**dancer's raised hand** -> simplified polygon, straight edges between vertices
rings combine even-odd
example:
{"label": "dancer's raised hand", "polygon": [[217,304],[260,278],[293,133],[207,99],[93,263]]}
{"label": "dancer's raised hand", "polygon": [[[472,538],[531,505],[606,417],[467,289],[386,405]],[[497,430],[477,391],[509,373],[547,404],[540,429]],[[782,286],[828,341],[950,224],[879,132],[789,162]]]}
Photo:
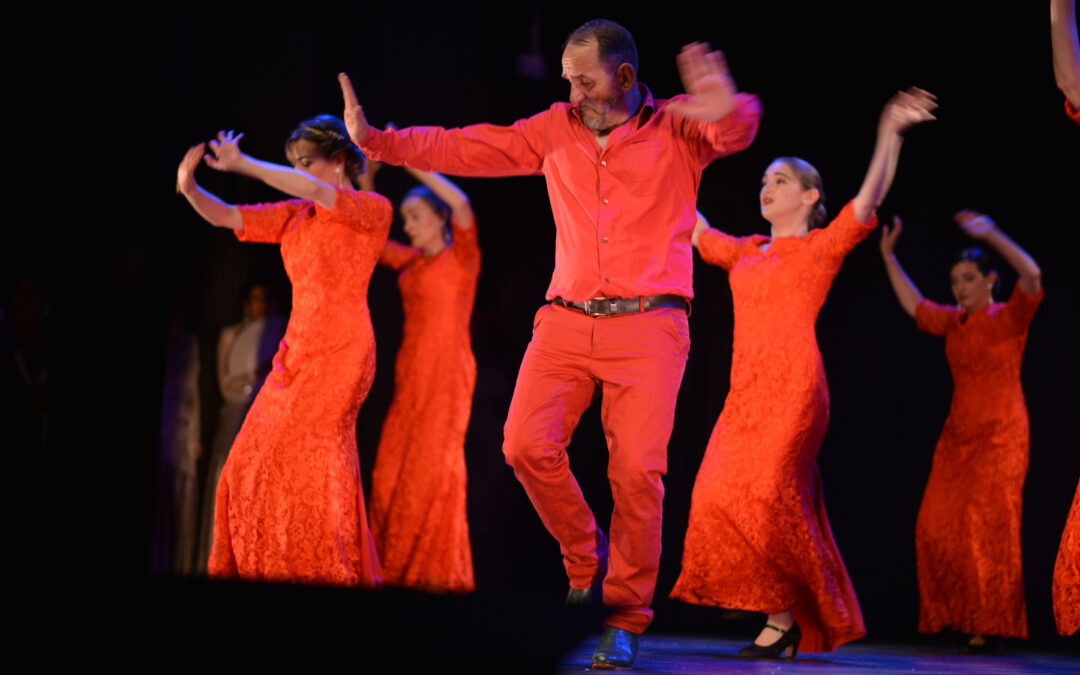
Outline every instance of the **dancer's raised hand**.
{"label": "dancer's raised hand", "polygon": [[196,185],[194,178],[194,173],[205,152],[205,143],[200,143],[189,148],[185,154],[177,170],[177,177],[176,188],[178,193],[186,195],[195,189]]}
{"label": "dancer's raised hand", "polygon": [[894,215],[892,229],[887,225],[882,225],[882,233],[880,243],[880,251],[884,257],[888,257],[893,254],[897,240],[898,240],[903,229],[902,222],[899,216]]}
{"label": "dancer's raised hand", "polygon": [[238,143],[244,134],[236,134],[232,130],[228,131],[219,131],[216,139],[209,142],[209,146],[214,155],[208,153],[204,155],[206,163],[216,170],[233,172],[237,170],[246,158],[239,148]]}
{"label": "dancer's raised hand", "polygon": [[910,87],[907,91],[898,92],[889,101],[882,112],[880,124],[883,129],[902,134],[911,127],[922,122],[936,119],[932,113],[938,106],[935,95],[917,87]]}
{"label": "dancer's raised hand", "polygon": [[996,224],[990,217],[970,209],[965,209],[955,214],[954,219],[964,232],[969,236],[978,240],[983,240],[996,229]]}
{"label": "dancer's raised hand", "polygon": [[883,200],[893,180],[903,140],[903,133],[913,125],[926,121],[936,119],[931,112],[939,106],[934,95],[917,87],[911,87],[906,91],[898,92],[886,103],[880,116],[876,142],[870,165],[862,186],[853,201],[855,216],[859,222],[866,222]]}

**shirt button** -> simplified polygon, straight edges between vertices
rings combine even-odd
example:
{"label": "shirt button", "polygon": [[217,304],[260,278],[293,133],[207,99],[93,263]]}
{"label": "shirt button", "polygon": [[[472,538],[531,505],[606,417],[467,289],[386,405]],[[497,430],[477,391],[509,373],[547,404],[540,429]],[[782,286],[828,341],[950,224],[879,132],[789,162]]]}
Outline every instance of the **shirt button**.
{"label": "shirt button", "polygon": [[600,163],[600,164],[602,167],[606,167],[607,165],[606,160],[602,160]]}
{"label": "shirt button", "polygon": [[610,202],[609,201],[607,198],[605,198],[601,200],[604,205],[606,205]]}
{"label": "shirt button", "polygon": [[609,284],[610,282],[611,281],[607,278],[605,278],[604,281],[605,284]]}
{"label": "shirt button", "polygon": [[608,242],[608,237],[604,236],[602,239],[603,244]]}

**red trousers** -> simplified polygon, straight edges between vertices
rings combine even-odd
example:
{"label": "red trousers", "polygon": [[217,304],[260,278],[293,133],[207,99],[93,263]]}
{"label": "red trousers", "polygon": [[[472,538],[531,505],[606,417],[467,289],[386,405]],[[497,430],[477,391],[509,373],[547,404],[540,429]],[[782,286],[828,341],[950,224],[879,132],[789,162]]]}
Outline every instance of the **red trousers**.
{"label": "red trousers", "polygon": [[[548,531],[559,541],[571,588],[586,589],[603,578],[603,604],[616,608],[605,624],[640,634],[652,620],[651,604],[660,558],[663,487],[668,443],[672,428],[677,395],[690,345],[686,312],[663,307],[648,312],[595,318],[561,306],[545,305],[535,315],[533,336],[523,359],[505,426],[504,453]],[[570,469],[565,449],[582,413],[588,408],[598,385],[602,393],[601,417],[609,452],[608,472],[614,504],[609,547]]]}

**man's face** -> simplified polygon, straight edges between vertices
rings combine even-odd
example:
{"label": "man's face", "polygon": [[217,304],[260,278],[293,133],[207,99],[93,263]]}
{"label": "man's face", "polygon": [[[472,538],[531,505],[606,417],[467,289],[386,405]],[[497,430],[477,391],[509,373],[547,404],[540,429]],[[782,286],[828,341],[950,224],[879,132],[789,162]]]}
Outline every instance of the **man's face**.
{"label": "man's face", "polygon": [[609,66],[599,58],[597,45],[594,39],[584,44],[570,43],[565,49],[562,59],[562,77],[570,82],[570,103],[578,110],[582,120],[588,128],[598,133],[607,132],[629,119],[633,111],[627,109],[627,90],[632,83],[625,88],[620,84],[617,69]]}

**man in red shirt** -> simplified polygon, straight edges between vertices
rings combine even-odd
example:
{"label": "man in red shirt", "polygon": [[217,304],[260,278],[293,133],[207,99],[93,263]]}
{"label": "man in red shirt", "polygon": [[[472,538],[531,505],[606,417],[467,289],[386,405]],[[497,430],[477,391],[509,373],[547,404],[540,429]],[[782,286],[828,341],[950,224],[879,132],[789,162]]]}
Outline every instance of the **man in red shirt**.
{"label": "man in red shirt", "polygon": [[[745,149],[756,134],[761,108],[756,96],[737,93],[721,54],[699,43],[685,47],[677,60],[687,95],[657,101],[636,79],[637,51],[628,30],[608,20],[593,20],[576,29],[567,40],[562,59],[563,77],[570,82],[570,100],[507,127],[483,124],[448,130],[429,126],[381,131],[369,127],[347,76],[340,74],[350,135],[371,159],[460,176],[544,175],[556,226],[556,264],[545,305],[536,313],[533,336],[522,363],[505,427],[504,453],[549,532],[559,541],[570,583],[567,602],[586,602],[602,579],[602,603],[612,608],[591,664],[599,668],[630,667],[637,652],[637,637],[648,626],[661,546],[662,483],[677,394],[689,349],[687,310],[692,293],[691,235],[696,222],[697,191],[702,171],[713,159]],[[565,449],[582,412],[590,405],[597,385],[603,393],[601,416],[609,447],[609,475],[614,503],[609,547],[570,470]]]}

